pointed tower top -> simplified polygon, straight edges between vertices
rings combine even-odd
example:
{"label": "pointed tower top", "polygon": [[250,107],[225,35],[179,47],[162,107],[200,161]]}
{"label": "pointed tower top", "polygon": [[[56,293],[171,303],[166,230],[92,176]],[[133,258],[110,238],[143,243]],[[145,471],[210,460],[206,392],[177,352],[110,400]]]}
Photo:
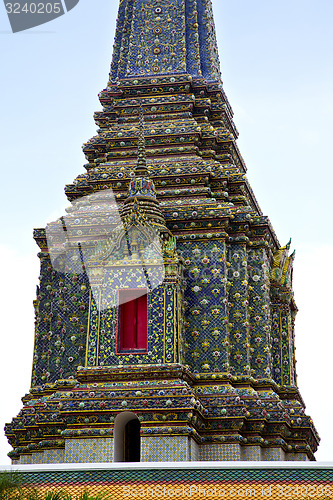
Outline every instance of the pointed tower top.
{"label": "pointed tower top", "polygon": [[110,83],[115,83],[118,79],[131,77],[142,76],[172,75],[186,73],[195,78],[202,78],[208,81],[220,81],[221,79],[216,37],[211,0],[137,0],[122,0],[120,4],[118,14],[113,56],[110,75]]}
{"label": "pointed tower top", "polygon": [[139,122],[138,145],[138,150],[137,165],[135,169],[136,174],[141,176],[149,174],[147,166],[146,153],[145,145],[144,122],[144,118],[142,104],[140,104],[139,118]]}
{"label": "pointed tower top", "polygon": [[150,179],[150,175],[147,165],[145,145],[144,122],[144,118],[142,104],[140,104],[139,119],[138,146],[137,161],[137,165],[134,170],[135,172],[135,178],[129,183],[128,195],[126,203],[137,199],[135,198],[146,199],[156,202],[156,189],[153,180]]}

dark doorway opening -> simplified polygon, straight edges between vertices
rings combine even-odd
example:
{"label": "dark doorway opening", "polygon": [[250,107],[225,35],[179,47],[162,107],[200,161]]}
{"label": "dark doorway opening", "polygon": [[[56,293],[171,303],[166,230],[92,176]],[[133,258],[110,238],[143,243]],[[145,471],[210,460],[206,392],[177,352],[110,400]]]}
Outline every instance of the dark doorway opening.
{"label": "dark doorway opening", "polygon": [[140,462],[140,423],[138,419],[133,419],[128,422],[125,426],[124,433],[124,462]]}
{"label": "dark doorway opening", "polygon": [[136,414],[132,412],[127,411],[119,413],[115,419],[114,432],[114,462],[140,462],[141,454],[140,427],[142,426]]}

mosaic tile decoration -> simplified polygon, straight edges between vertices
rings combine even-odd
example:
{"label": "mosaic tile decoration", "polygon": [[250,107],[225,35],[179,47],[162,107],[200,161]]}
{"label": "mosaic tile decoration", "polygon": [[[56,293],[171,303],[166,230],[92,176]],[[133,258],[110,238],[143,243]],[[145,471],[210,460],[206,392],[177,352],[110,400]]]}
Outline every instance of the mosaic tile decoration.
{"label": "mosaic tile decoration", "polygon": [[170,437],[143,437],[141,444],[141,456],[143,462],[154,462],[159,461],[163,462],[174,461],[179,462],[188,460],[188,437],[172,436]]}
{"label": "mosaic tile decoration", "polygon": [[241,460],[246,461],[259,461],[262,459],[261,455],[262,455],[260,446],[243,446],[241,450]]}
{"label": "mosaic tile decoration", "polygon": [[[50,454],[51,461],[45,463],[63,463],[64,461],[63,457],[64,453],[64,450],[46,450],[51,453]],[[25,463],[35,464],[39,464],[44,463],[45,459],[44,456],[45,456],[44,452],[40,452],[42,453],[32,453],[30,457],[30,461]],[[56,460],[57,452],[60,452],[60,460]],[[51,452],[56,452],[54,453]]]}
{"label": "mosaic tile decoration", "polygon": [[[34,465],[46,463],[61,464],[65,462],[64,458],[65,450],[63,449],[47,449],[42,452],[34,452],[28,455],[22,455],[20,461],[15,461],[18,464],[36,464]],[[14,461],[13,463],[14,466]]]}
{"label": "mosaic tile decoration", "polygon": [[[9,454],[14,463],[100,462],[113,460],[111,440],[119,413],[130,410],[140,422],[143,460],[276,460],[314,460],[320,439],[297,388],[294,325],[297,312],[292,283],[294,252],[289,254],[291,242],[281,247],[268,217],[263,215],[246,176],[247,168],[236,143],[238,133],[233,120],[233,112],[222,85],[211,0],[120,0],[111,70],[107,87],[98,94],[103,109],[94,114],[98,132],[82,146],[86,158],[85,171],[64,189],[72,206],[46,227],[35,229],[34,237],[39,247],[40,278],[35,301],[35,338],[31,390],[22,398],[23,408],[6,427],[6,435],[13,449]],[[148,289],[147,350],[133,349],[119,353],[117,342],[117,289]]]}
{"label": "mosaic tile decoration", "polygon": [[[214,23],[211,0],[175,0],[171,3],[142,0],[120,2],[117,27],[110,76],[110,81],[114,82],[119,78],[137,75],[143,75],[174,74],[187,72],[196,77],[203,77],[209,80],[215,80],[220,78],[220,72],[215,29],[207,29]],[[136,32],[141,33],[141,43],[139,47],[135,44],[130,42],[130,26]],[[148,50],[153,36],[155,40],[155,46],[153,50]],[[188,16],[192,17],[192,22],[186,23]],[[135,17],[134,10],[138,13]]]}
{"label": "mosaic tile decoration", "polygon": [[227,461],[236,461],[241,460],[241,456],[240,445],[236,444],[216,444],[212,445],[207,445],[201,446],[200,453],[200,460],[203,461],[207,460],[208,461],[218,461],[222,460]]}
{"label": "mosaic tile decoration", "polygon": [[[53,449],[49,449],[44,451],[43,455],[43,459],[44,463],[51,463],[55,464],[58,463],[60,464],[65,462],[65,450],[63,449],[58,449],[51,450]],[[40,463],[36,461],[35,461],[34,463]]]}
{"label": "mosaic tile decoration", "polygon": [[193,500],[198,500],[203,497],[218,498],[270,498],[274,500],[281,500],[287,498],[306,500],[310,498],[321,500],[332,498],[333,488],[333,471],[331,466],[299,468],[295,466],[287,468],[282,465],[278,467],[248,467],[222,466],[211,468],[205,467],[199,468],[195,467],[185,468],[180,463],[178,468],[153,465],[149,468],[137,468],[129,463],[125,469],[108,466],[103,468],[71,470],[64,467],[40,471],[21,471],[25,491],[31,489],[39,491],[49,491],[51,484],[53,492],[61,490],[69,493],[73,496],[77,496],[85,490],[92,496],[107,492],[110,497],[115,500],[122,500],[129,497],[137,500],[141,498],[169,498],[175,495],[176,487],[179,496],[184,496]]}
{"label": "mosaic tile decoration", "polygon": [[[21,455],[20,459],[20,463],[23,464],[29,464],[33,463],[32,460],[32,455],[28,454],[25,454]],[[42,457],[41,459],[43,459]]]}
{"label": "mosaic tile decoration", "polygon": [[286,456],[286,460],[289,461],[296,461],[294,460],[301,461],[307,461],[309,460],[308,456],[304,453],[300,454],[291,453],[287,453]]}
{"label": "mosaic tile decoration", "polygon": [[199,461],[200,459],[200,446],[193,440],[195,439],[190,439],[190,455],[188,458],[189,461]]}
{"label": "mosaic tile decoration", "polygon": [[91,462],[95,463],[102,462],[113,462],[113,440],[110,438],[96,438],[94,439],[71,439],[66,441],[66,445],[64,457],[64,461],[67,463],[82,463]]}
{"label": "mosaic tile decoration", "polygon": [[[199,446],[193,439],[188,439],[186,450],[186,438],[171,438],[147,437],[142,439],[141,446],[141,461],[145,462],[164,461],[210,461],[221,460],[264,461],[294,461],[300,455],[291,454],[287,454],[280,448],[261,448],[258,446],[242,446],[239,459],[238,445],[233,447],[230,445]],[[71,447],[67,442],[67,452],[65,460],[65,450],[47,450],[43,453],[34,453],[30,455],[24,455],[22,461],[16,461],[16,464],[36,464],[51,463],[56,464],[76,462],[81,463],[91,462],[92,458],[95,462],[113,462],[113,456],[112,439],[99,439],[100,443],[98,443],[93,440],[71,440]],[[308,460],[304,454],[302,457],[303,461]],[[101,459],[96,461],[97,454]],[[79,445],[76,441],[80,441]]]}
{"label": "mosaic tile decoration", "polygon": [[261,450],[261,454],[262,460],[267,461],[276,461],[287,460],[286,455],[286,453],[280,448],[264,448]]}

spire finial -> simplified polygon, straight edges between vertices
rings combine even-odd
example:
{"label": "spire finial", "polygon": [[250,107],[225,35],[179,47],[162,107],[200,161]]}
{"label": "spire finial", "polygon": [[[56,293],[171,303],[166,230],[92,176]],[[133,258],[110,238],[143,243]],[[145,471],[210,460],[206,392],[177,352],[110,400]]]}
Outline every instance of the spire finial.
{"label": "spire finial", "polygon": [[138,148],[137,165],[134,172],[141,174],[147,174],[148,172],[146,156],[145,142],[144,127],[144,117],[142,103],[140,103],[139,120],[139,127],[138,144]]}

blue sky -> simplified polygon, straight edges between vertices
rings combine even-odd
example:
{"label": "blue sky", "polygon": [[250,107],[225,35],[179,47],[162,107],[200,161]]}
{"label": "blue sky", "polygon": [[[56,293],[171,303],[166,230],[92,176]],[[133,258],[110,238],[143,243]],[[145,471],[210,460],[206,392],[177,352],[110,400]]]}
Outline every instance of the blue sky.
{"label": "blue sky", "polygon": [[[240,133],[238,144],[248,167],[248,177],[264,213],[270,218],[282,245],[292,237],[292,249],[296,248],[294,283],[296,301],[300,310],[296,322],[298,384],[302,395],[322,439],[316,460],[333,461],[332,399],[330,394],[333,335],[331,312],[333,273],[332,191],[333,75],[332,59],[333,41],[333,1],[283,0],[276,2],[264,0],[213,0],[224,87],[235,113],[235,121]],[[0,301],[2,324],[0,367],[2,402],[0,408],[0,428],[22,408],[20,398],[29,390],[33,343],[33,301],[39,272],[36,246],[32,238],[32,230],[60,216],[67,204],[62,188],[82,172],[85,161],[80,146],[96,132],[92,113],[100,109],[97,95],[106,85],[111,59],[118,0],[81,0],[76,8],[54,21],[23,33],[12,34],[4,6],[0,4],[0,36],[1,90],[0,95],[1,207],[0,268],[2,280]],[[6,454],[10,449],[0,432],[0,464],[9,464]]]}

